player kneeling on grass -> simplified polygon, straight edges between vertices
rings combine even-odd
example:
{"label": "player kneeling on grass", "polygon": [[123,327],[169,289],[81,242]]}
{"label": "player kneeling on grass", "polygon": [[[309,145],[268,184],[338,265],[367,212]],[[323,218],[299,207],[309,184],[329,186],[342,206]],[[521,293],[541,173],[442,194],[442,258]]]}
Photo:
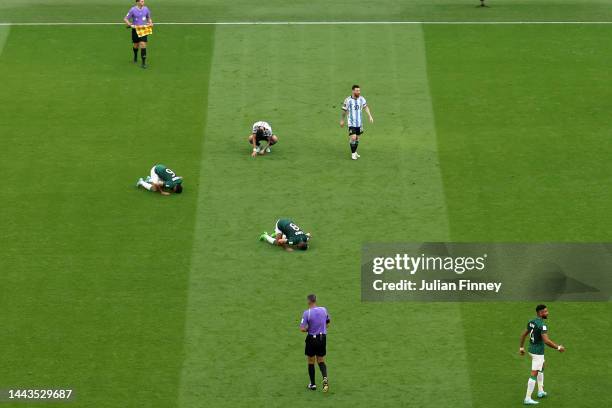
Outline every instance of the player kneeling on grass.
{"label": "player kneeling on grass", "polygon": [[157,164],[151,168],[150,175],[146,179],[140,178],[137,183],[137,187],[143,187],[147,190],[155,192],[155,191],[159,192],[163,195],[169,195],[173,192],[179,194],[182,192],[182,177],[176,175],[174,171],[162,164]]}
{"label": "player kneeling on grass", "polygon": [[[263,155],[271,152],[271,146],[278,142],[278,137],[273,134],[271,126],[267,122],[263,121],[259,121],[254,124],[252,128],[252,132],[248,139],[253,149],[251,155],[252,157],[256,157],[258,154]],[[263,147],[259,145],[262,141],[266,141],[267,144]]]}
{"label": "player kneeling on grass", "polygon": [[311,233],[305,233],[299,226],[289,219],[280,219],[276,222],[275,229],[275,236],[269,235],[266,231],[259,237],[260,241],[265,241],[273,245],[281,246],[288,251],[292,251],[294,247],[301,250],[308,250],[308,243],[311,238]]}

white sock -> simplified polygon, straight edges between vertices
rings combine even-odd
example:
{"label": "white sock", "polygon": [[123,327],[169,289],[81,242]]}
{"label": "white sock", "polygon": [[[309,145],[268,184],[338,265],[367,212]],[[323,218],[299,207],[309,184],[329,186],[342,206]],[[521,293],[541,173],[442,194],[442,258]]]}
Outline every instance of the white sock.
{"label": "white sock", "polygon": [[527,392],[525,398],[526,399],[531,399],[532,395],[534,389],[537,381],[530,377],[528,381],[527,388]]}
{"label": "white sock", "polygon": [[538,371],[537,380],[538,390],[539,392],[543,392],[544,390],[544,375],[542,371],[540,371],[539,373]]}
{"label": "white sock", "polygon": [[267,242],[273,245],[275,244],[275,238],[270,236],[266,234],[265,237],[266,242]]}
{"label": "white sock", "polygon": [[150,183],[148,183],[144,181],[143,181],[139,183],[141,184],[140,185],[144,187],[145,188],[150,191],[152,187],[152,184]]}

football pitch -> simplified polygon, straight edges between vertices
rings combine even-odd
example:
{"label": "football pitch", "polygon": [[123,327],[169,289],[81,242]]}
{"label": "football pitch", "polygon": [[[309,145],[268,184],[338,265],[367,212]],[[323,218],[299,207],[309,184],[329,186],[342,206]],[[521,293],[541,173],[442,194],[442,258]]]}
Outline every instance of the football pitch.
{"label": "football pitch", "polygon": [[[0,253],[0,388],[71,387],[77,396],[66,406],[94,408],[143,407],[520,407],[529,375],[529,360],[517,354],[519,337],[535,306],[534,302],[361,302],[361,244],[374,242],[612,242],[611,137],[612,86],[612,4],[604,1],[491,1],[491,9],[476,9],[477,1],[380,0],[369,2],[180,0],[148,1],[156,26],[149,42],[149,69],[143,70],[131,62],[129,31],[120,24],[68,24],[121,22],[132,1],[3,0],[0,8],[0,161],[3,171]],[[546,352],[546,407],[611,407],[612,353],[606,341],[612,334],[611,303],[548,302],[552,338],[568,347],[565,353]],[[327,357],[331,387],[329,394],[308,392],[303,335],[298,328],[307,293],[314,293],[331,314]],[[338,127],[341,105],[354,83],[359,84],[376,120],[365,128],[358,161],[351,160],[345,129]],[[309,251],[288,253],[256,240],[281,217],[292,218],[314,235]],[[138,190],[135,184],[156,163],[166,163],[184,177],[184,193],[165,197]],[[251,159],[247,136],[256,120],[269,120],[280,139],[271,154]],[[177,24],[204,22],[324,22],[328,24]],[[0,403],[0,407],[30,406],[26,403]]]}

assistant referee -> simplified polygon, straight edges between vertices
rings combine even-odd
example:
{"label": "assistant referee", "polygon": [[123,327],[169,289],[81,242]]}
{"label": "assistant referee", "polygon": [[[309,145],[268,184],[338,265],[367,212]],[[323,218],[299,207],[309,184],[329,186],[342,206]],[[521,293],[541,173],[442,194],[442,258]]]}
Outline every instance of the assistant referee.
{"label": "assistant referee", "polygon": [[316,295],[312,294],[307,296],[308,307],[303,314],[300,325],[301,332],[307,332],[307,336],[305,340],[305,353],[308,363],[308,370],[310,381],[307,389],[316,390],[315,375],[315,360],[318,364],[323,378],[323,392],[327,392],[329,388],[325,359],[326,351],[326,341],[327,327],[330,323],[330,319],[326,308],[317,306],[316,301]]}
{"label": "assistant referee", "polygon": [[128,25],[127,26],[132,28],[131,33],[132,41],[133,45],[134,63],[138,63],[138,50],[140,49],[142,64],[142,68],[146,68],[147,46],[147,35],[139,37],[136,30],[135,26],[152,26],[153,23],[149,9],[145,5],[145,0],[136,0],[136,5],[132,7],[124,18],[124,22]]}

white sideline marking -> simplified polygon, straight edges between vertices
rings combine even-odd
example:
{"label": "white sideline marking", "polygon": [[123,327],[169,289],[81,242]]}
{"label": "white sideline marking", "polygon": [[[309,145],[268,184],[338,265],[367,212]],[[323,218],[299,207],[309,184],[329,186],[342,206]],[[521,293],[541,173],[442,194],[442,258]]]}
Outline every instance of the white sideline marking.
{"label": "white sideline marking", "polygon": [[[589,25],[601,25],[612,24],[612,21],[254,21],[250,22],[159,22],[154,24],[159,25],[232,25],[239,26],[244,25],[248,26],[255,25],[408,25],[415,24],[438,25],[578,25],[582,24]],[[125,25],[121,22],[17,22],[13,23],[7,22],[0,22],[0,26],[69,26],[73,25],[77,26],[81,25],[85,26],[94,25]]]}
{"label": "white sideline marking", "polygon": [[10,26],[6,26],[8,27],[0,27],[0,58],[2,54],[10,31]]}

